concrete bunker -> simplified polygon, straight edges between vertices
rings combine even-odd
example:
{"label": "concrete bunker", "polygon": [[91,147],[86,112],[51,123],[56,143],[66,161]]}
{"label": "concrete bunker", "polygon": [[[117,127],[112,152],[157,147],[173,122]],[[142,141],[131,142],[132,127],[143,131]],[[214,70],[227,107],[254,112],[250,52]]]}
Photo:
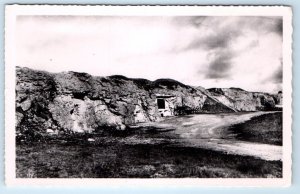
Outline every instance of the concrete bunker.
{"label": "concrete bunker", "polygon": [[157,108],[160,116],[162,117],[169,116],[174,116],[175,100],[176,99],[175,96],[171,95],[169,95],[157,94],[156,97]]}

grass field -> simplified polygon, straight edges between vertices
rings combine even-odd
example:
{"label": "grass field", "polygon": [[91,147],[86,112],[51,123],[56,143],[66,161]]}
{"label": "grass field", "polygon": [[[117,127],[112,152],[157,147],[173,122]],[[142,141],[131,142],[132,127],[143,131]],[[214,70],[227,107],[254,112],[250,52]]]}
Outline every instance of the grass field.
{"label": "grass field", "polygon": [[240,140],[255,142],[270,144],[277,145],[282,145],[282,112],[277,112],[269,114],[268,114],[255,117],[250,120],[243,123],[237,124],[231,127],[229,130],[236,134],[236,138]]}
{"label": "grass field", "polygon": [[224,177],[282,177],[281,171],[282,165],[280,161],[266,161],[245,156],[229,155],[213,151],[194,148],[180,147],[169,147],[165,145],[97,145],[93,144],[85,145],[69,145],[45,143],[36,145],[27,145],[17,146],[17,177],[38,177],[42,178],[51,177],[88,177],[92,178],[111,177],[138,177],[142,178],[157,177],[199,177],[203,178]]}
{"label": "grass field", "polygon": [[[178,143],[180,137],[175,135],[169,130],[164,131],[153,128],[139,129],[135,130],[115,133],[95,134],[75,134],[71,136],[50,136],[44,139],[43,142],[18,142],[16,148],[16,171],[17,177],[28,178],[106,178],[121,178],[125,177],[134,178],[177,178],[184,177],[217,178],[223,177],[230,178],[251,178],[266,177],[271,178],[278,177],[282,177],[282,161],[268,161],[251,156],[247,156],[228,154],[224,152],[192,147]],[[256,141],[279,144],[280,135],[278,135],[279,129],[274,133],[266,132],[271,123],[279,122],[280,118],[277,114],[269,116],[262,115],[254,118],[242,124],[234,125],[231,130],[240,130],[237,132],[237,138],[244,139],[248,141]],[[94,138],[93,142],[88,141],[89,138]],[[249,132],[252,136],[244,135]]]}

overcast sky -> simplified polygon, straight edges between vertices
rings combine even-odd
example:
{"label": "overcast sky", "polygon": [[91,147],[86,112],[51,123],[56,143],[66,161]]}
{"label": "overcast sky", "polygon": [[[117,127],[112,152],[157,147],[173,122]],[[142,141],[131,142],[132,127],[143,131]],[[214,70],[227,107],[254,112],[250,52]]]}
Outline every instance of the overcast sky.
{"label": "overcast sky", "polygon": [[162,78],[171,78],[192,86],[202,86],[206,88],[215,87],[238,87],[251,91],[276,92],[282,88],[282,17],[276,17],[135,17],[72,16],[71,16],[18,16],[17,21],[16,45],[17,51],[17,65],[53,72],[70,71],[86,72],[93,75],[106,76],[118,74],[134,78],[145,78],[151,80]]}

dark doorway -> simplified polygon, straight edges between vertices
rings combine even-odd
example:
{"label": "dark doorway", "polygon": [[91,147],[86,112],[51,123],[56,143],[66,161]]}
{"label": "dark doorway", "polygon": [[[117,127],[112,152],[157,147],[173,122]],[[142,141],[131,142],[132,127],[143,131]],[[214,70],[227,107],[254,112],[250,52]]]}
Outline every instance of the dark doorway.
{"label": "dark doorway", "polygon": [[165,100],[163,99],[157,99],[158,110],[159,109],[165,109]]}

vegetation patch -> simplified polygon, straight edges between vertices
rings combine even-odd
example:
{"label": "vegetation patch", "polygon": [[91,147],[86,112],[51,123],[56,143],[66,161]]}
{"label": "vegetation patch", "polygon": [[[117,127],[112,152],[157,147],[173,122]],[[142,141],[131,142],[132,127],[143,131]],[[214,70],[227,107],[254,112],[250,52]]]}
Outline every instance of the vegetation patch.
{"label": "vegetation patch", "polygon": [[274,113],[266,114],[254,117],[250,120],[243,123],[237,124],[232,126],[229,130],[236,134],[236,138],[240,140],[255,142],[269,144],[278,145],[282,145],[282,134],[283,130],[282,125],[282,112],[276,112]]}
{"label": "vegetation patch", "polygon": [[18,144],[16,147],[16,173],[18,178],[181,178],[185,177],[210,178],[235,178],[246,177],[250,178],[269,177],[282,177],[282,161],[267,161],[248,156],[231,155],[225,153],[197,148],[178,146],[170,142],[142,144],[130,144],[130,142],[120,141],[123,137],[98,137],[95,141],[91,142],[87,141],[86,137],[82,136],[72,140],[68,139],[63,140],[49,141],[43,143],[25,144]]}

